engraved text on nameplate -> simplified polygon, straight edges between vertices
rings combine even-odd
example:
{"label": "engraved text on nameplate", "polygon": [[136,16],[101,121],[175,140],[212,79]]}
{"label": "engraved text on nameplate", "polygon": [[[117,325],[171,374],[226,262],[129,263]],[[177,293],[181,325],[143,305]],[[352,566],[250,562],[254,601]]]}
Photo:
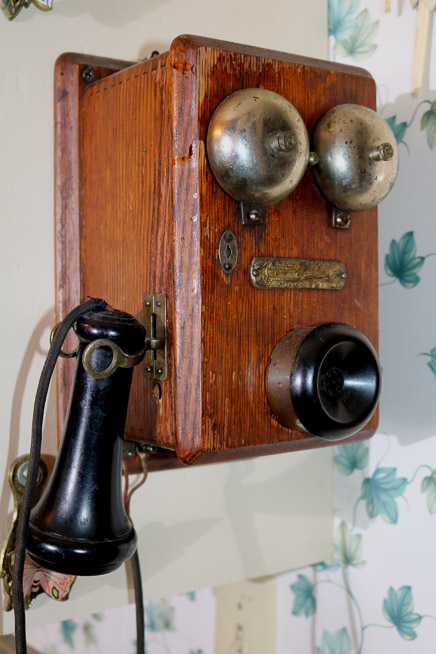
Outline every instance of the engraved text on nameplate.
{"label": "engraved text on nameplate", "polygon": [[255,288],[264,289],[277,289],[281,288],[292,289],[309,289],[340,290],[345,286],[346,274],[345,266],[342,262],[332,261],[263,257],[254,257],[250,264],[250,281]]}

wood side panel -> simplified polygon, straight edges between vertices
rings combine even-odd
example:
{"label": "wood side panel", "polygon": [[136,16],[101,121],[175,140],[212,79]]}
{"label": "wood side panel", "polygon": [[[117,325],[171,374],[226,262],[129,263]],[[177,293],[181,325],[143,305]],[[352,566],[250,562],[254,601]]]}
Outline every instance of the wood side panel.
{"label": "wood side panel", "polygon": [[198,130],[197,51],[186,47],[183,39],[177,39],[172,45],[170,53],[173,121],[172,126],[172,152],[171,171],[173,187],[173,195],[175,278],[175,314],[174,333],[177,430],[175,437],[178,456],[186,463],[194,462],[198,450],[202,449],[202,386],[201,373],[203,364],[202,357],[202,300],[200,236],[200,219]]}
{"label": "wood side panel", "polygon": [[[237,216],[238,206],[216,184],[208,166],[204,146],[207,123],[214,109],[223,98],[240,87],[258,87],[270,89],[288,98],[301,114],[310,134],[320,116],[332,106],[347,102],[375,107],[375,88],[373,80],[366,74],[330,70],[313,65],[297,63],[204,47],[198,51],[199,139],[198,147],[200,184],[202,316],[202,409],[201,454],[197,453],[197,462],[209,459],[209,452],[224,458],[236,455],[236,450],[262,445],[270,451],[277,449],[298,449],[319,444],[320,440],[310,435],[288,429],[279,424],[270,411],[264,388],[264,376],[269,355],[278,340],[290,329],[332,321],[345,322],[359,328],[378,347],[377,239],[377,209],[354,215],[352,230],[335,230],[329,226],[331,208],[316,189],[309,170],[295,191],[280,203],[267,209],[268,218],[264,226],[242,227]],[[253,256],[274,256],[341,260],[349,273],[344,291],[262,291],[253,289],[248,278],[249,264]],[[224,274],[217,261],[218,243],[223,230],[230,226],[238,238],[239,256],[237,270],[229,277]],[[358,438],[372,435],[377,423],[375,416]]]}
{"label": "wood side panel", "polygon": [[[84,299],[81,289],[82,284],[80,267],[81,205],[81,128],[82,100],[85,84],[81,74],[88,65],[93,68],[97,80],[130,65],[128,62],[72,53],[67,53],[60,56],[55,64],[54,77],[54,132],[55,150],[54,154],[55,184],[55,237],[56,243],[55,256],[56,278],[56,320],[60,321],[78,304]],[[60,359],[57,366],[57,388],[58,434],[61,434],[68,403],[74,363]],[[67,347],[75,348],[73,336],[67,343]]]}
{"label": "wood side panel", "polygon": [[[168,298],[168,325],[170,338],[172,333],[174,299],[173,286],[173,233],[171,211],[171,188],[169,174],[170,95],[167,80],[167,54],[143,62],[88,87],[84,102],[83,222],[81,271],[84,293],[92,295],[102,295],[109,303],[142,319],[142,299],[144,293],[166,293]],[[144,378],[142,366],[137,366],[134,372],[126,429],[126,438],[158,443],[164,447],[174,447],[175,416],[172,360],[170,356],[169,382],[163,382],[162,400],[156,401],[152,394],[153,382]],[[169,341],[169,352],[174,352]]]}

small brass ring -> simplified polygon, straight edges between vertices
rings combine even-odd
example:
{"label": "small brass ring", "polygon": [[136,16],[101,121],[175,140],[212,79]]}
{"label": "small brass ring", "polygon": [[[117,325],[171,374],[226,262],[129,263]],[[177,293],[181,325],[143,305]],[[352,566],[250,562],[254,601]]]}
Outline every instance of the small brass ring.
{"label": "small brass ring", "polygon": [[[61,358],[73,358],[77,356],[78,348],[75,349],[69,352],[65,352],[65,351],[61,349],[60,354]],[[50,335],[49,341],[51,345],[56,332],[61,324],[61,322],[58,322],[52,329]]]}
{"label": "small brass ring", "polygon": [[[125,361],[125,355],[116,343],[107,339],[98,339],[88,344],[83,353],[82,360],[83,366],[87,373],[96,378],[106,378],[113,374],[117,368],[122,366]],[[91,357],[94,351],[101,347],[109,347],[112,352],[112,360],[105,370],[99,371],[94,368],[91,362]]]}

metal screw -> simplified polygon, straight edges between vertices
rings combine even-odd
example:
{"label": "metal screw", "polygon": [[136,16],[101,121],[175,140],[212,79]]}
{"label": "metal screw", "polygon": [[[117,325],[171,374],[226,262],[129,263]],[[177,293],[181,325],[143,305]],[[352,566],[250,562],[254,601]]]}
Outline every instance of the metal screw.
{"label": "metal screw", "polygon": [[371,158],[376,161],[382,161],[380,160],[386,161],[390,160],[394,154],[394,149],[390,143],[383,143],[377,147],[371,152],[370,157]]}
{"label": "metal screw", "polygon": [[260,274],[259,273],[257,270],[253,270],[252,272],[252,276],[255,277],[256,277]]}
{"label": "metal screw", "polygon": [[351,222],[351,218],[349,213],[345,211],[341,211],[334,208],[333,215],[333,221],[332,223],[333,227],[340,229],[346,229],[350,228]]}
{"label": "metal screw", "polygon": [[151,302],[150,301],[146,301],[146,306],[149,307],[151,306]]}
{"label": "metal screw", "polygon": [[224,240],[229,243],[230,242],[233,240],[233,235],[231,231],[229,230],[225,232],[224,236]]}
{"label": "metal screw", "polygon": [[317,153],[315,152],[310,152],[309,155],[308,162],[310,166],[313,166],[318,164],[319,162],[319,157]]}
{"label": "metal screw", "polygon": [[158,375],[162,374],[163,370],[162,372],[162,368],[158,368],[156,372],[157,372]]}
{"label": "metal screw", "polygon": [[233,268],[232,267],[230,263],[224,263],[223,268],[225,269],[223,270],[229,271]]}
{"label": "metal screw", "polygon": [[151,373],[152,371],[152,367],[148,365],[147,367],[146,365],[146,372]]}
{"label": "metal screw", "polygon": [[82,72],[82,76],[83,80],[87,83],[91,83],[95,81],[95,70],[94,68],[90,66],[86,66],[83,70]]}
{"label": "metal screw", "polygon": [[261,219],[257,210],[251,210],[249,214],[249,217],[250,221],[255,222],[257,222]]}
{"label": "metal screw", "polygon": [[160,301],[156,301],[156,306],[159,307],[161,306],[161,302]]}
{"label": "metal screw", "polygon": [[277,140],[277,149],[280,151],[284,151],[286,152],[291,150],[296,144],[296,139],[293,133],[289,131],[286,131],[278,135]]}

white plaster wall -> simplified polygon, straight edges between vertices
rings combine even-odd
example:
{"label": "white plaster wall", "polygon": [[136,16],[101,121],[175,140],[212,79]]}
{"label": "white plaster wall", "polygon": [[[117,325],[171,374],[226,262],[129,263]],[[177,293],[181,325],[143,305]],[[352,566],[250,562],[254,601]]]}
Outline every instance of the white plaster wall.
{"label": "white plaster wall", "polygon": [[[222,0],[217,3],[206,0],[55,0],[53,12],[45,14],[30,6],[11,24],[0,14],[0,142],[1,164],[0,187],[1,347],[2,373],[0,381],[0,478],[0,539],[4,540],[10,521],[11,499],[6,477],[8,466],[15,457],[28,451],[33,399],[53,320],[54,302],[53,155],[52,81],[54,61],[61,52],[72,51],[132,60],[167,49],[172,38],[181,33],[199,34],[327,59],[327,2],[290,0]],[[248,463],[234,463],[195,470],[155,473],[133,502],[133,515],[140,535],[146,597],[163,596],[197,586],[222,583],[287,569],[328,557],[330,549],[331,515],[331,452],[323,451],[279,456]],[[61,606],[39,597],[29,614],[29,624],[60,619],[126,603],[130,600],[123,571],[107,578],[79,580],[68,603]],[[53,390],[48,404],[43,451],[55,453],[56,438]],[[3,617],[3,630],[11,630],[11,614]]]}

